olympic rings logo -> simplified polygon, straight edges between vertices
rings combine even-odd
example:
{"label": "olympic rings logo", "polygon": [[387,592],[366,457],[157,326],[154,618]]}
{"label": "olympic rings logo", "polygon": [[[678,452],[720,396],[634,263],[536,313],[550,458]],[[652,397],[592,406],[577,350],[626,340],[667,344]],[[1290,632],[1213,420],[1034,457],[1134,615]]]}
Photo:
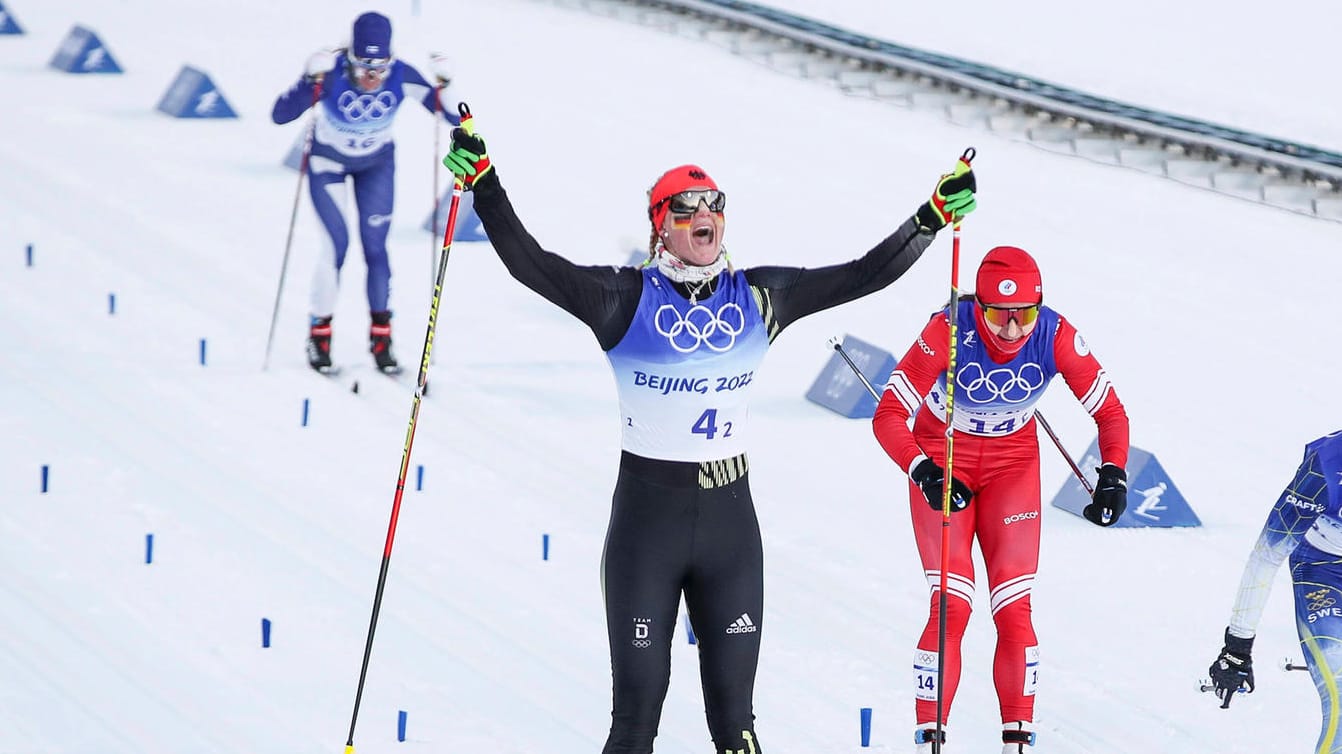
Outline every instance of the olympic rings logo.
{"label": "olympic rings logo", "polygon": [[389,91],[384,91],[377,94],[358,94],[347,90],[340,95],[337,103],[343,115],[350,121],[355,122],[367,120],[380,120],[386,117],[394,111],[397,105],[397,97]]}
{"label": "olympic rings logo", "polygon": [[1042,388],[1046,382],[1042,367],[1038,364],[1028,363],[1020,367],[1019,371],[1003,368],[994,369],[985,373],[981,364],[975,362],[967,365],[957,373],[956,383],[965,390],[969,399],[977,403],[986,403],[996,400],[1011,404],[1023,403],[1029,400],[1034,392]]}
{"label": "olympic rings logo", "polygon": [[729,350],[734,346],[737,338],[745,330],[745,314],[737,303],[729,302],[724,304],[715,312],[701,304],[694,305],[683,315],[671,304],[665,304],[658,309],[654,317],[654,322],[657,332],[667,338],[672,348],[681,353],[692,353],[702,346],[719,353]]}

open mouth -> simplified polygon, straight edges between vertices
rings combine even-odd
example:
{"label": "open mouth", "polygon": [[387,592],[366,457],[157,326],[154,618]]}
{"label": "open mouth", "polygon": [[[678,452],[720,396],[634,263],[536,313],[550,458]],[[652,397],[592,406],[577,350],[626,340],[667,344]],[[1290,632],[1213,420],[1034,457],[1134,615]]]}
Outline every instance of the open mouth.
{"label": "open mouth", "polygon": [[715,228],[711,225],[701,225],[694,228],[691,235],[695,242],[700,243],[708,243],[713,241],[715,236]]}

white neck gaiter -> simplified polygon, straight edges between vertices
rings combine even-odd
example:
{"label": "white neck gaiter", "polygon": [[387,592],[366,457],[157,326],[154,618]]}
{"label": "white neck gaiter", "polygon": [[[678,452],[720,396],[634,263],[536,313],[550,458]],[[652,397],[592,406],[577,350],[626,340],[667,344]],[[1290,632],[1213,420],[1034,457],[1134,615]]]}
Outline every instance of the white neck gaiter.
{"label": "white neck gaiter", "polygon": [[728,265],[728,259],[725,249],[721,249],[719,255],[712,263],[702,266],[689,265],[667,250],[659,243],[656,250],[656,261],[658,268],[665,276],[673,281],[686,284],[702,283],[716,278]]}

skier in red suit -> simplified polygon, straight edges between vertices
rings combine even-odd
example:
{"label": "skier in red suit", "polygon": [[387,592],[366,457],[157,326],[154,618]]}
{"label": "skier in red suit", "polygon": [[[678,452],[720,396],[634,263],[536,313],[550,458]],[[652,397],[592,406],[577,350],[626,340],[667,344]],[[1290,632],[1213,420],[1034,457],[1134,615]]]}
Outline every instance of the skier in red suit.
{"label": "skier in red suit", "polygon": [[[1059,374],[1098,425],[1101,460],[1095,494],[1083,515],[1100,526],[1113,525],[1126,507],[1126,465],[1129,448],[1129,424],[1124,408],[1102,367],[1072,323],[1042,303],[1042,280],[1035,260],[1021,248],[1001,246],[988,251],[976,274],[976,294],[957,301],[956,381],[953,396],[954,443],[947,583],[943,715],[947,717],[961,673],[960,645],[972,607],[975,578],[970,547],[977,536],[988,574],[990,607],[998,634],[993,672],[1003,725],[1004,752],[1022,752],[1034,742],[1033,713],[1039,652],[1031,617],[1031,589],[1039,561],[1041,494],[1034,407],[1052,378]],[[936,724],[939,605],[945,452],[946,384],[950,330],[948,307],[933,316],[891,374],[873,420],[874,433],[887,454],[908,473],[913,528],[925,574],[931,586],[930,615],[915,652],[917,744],[930,753]]]}

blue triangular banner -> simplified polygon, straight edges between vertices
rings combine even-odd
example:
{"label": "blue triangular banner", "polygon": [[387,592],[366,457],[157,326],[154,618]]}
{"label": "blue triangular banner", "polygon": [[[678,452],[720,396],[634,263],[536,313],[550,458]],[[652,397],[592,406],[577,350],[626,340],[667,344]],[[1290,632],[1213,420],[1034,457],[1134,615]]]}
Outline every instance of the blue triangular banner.
{"label": "blue triangular banner", "polygon": [[[849,418],[872,418],[875,413],[877,401],[857,377],[853,370],[836,350],[805,395],[807,399]],[[843,349],[878,393],[886,383],[897,362],[893,355],[871,344],[851,336],[845,336],[842,342]]]}
{"label": "blue triangular banner", "polygon": [[50,62],[48,66],[70,73],[122,73],[122,70],[95,32],[85,27],[77,25],[68,33]]}
{"label": "blue triangular banner", "polygon": [[284,166],[298,172],[301,166],[303,152],[308,136],[308,129],[306,128],[298,134],[297,138],[286,155],[283,161]]}
{"label": "blue triangular banner", "polygon": [[3,3],[0,3],[0,35],[22,35],[24,32],[12,15],[4,6]]}
{"label": "blue triangular banner", "polygon": [[640,249],[636,248],[631,250],[625,264],[626,266],[637,267],[642,267],[649,259],[649,252],[645,249]]}
{"label": "blue triangular banner", "polygon": [[[1129,452],[1128,471],[1128,507],[1115,526],[1126,528],[1151,527],[1200,527],[1201,522],[1173,481],[1153,454],[1132,445]],[[1081,483],[1073,475],[1069,477],[1052,501],[1052,505],[1080,516],[1082,510],[1091,500]],[[1093,487],[1096,479],[1095,468],[1101,464],[1097,437],[1091,444],[1079,464]]]}
{"label": "blue triangular banner", "polygon": [[[488,241],[483,225],[473,208],[473,195],[469,192],[463,192],[459,205],[453,241],[474,242]],[[439,202],[436,222],[432,211],[421,226],[424,230],[429,231],[440,237],[445,231],[452,198],[452,191],[449,187]]]}
{"label": "blue triangular banner", "polygon": [[183,66],[157,106],[157,110],[178,118],[237,118],[236,114],[207,74],[190,66]]}

